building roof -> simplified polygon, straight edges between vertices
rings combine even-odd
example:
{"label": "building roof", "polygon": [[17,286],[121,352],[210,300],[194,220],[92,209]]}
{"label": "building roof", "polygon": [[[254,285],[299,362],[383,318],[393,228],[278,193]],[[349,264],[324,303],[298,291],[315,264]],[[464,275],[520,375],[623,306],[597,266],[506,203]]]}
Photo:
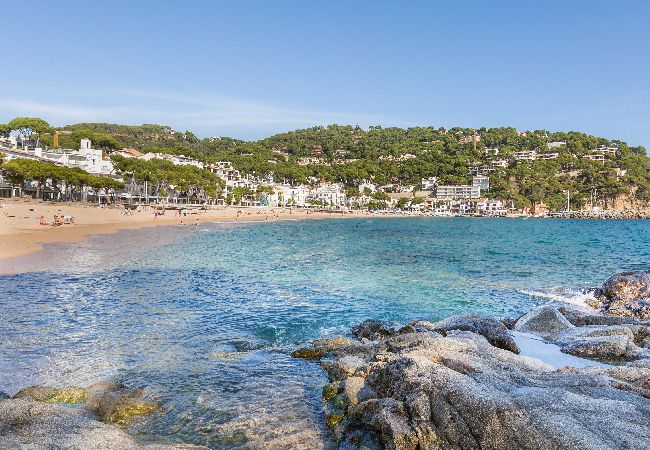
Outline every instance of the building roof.
{"label": "building roof", "polygon": [[139,157],[143,155],[143,153],[133,148],[124,148],[118,151],[124,153],[126,153],[131,155],[134,157]]}

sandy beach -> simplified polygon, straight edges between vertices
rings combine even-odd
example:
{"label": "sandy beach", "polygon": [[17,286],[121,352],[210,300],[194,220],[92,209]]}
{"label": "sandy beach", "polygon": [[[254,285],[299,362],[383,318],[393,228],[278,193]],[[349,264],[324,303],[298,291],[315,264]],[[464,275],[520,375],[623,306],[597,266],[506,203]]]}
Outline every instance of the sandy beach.
{"label": "sandy beach", "polygon": [[[26,255],[42,249],[44,244],[60,242],[80,242],[90,235],[114,233],[120,230],[169,225],[215,222],[315,219],[326,218],[359,216],[359,212],[343,214],[337,213],[317,212],[284,208],[257,207],[253,208],[239,207],[219,207],[222,209],[200,210],[187,210],[187,215],[181,216],[170,210],[164,215],[155,217],[153,211],[133,211],[131,216],[124,214],[125,208],[120,205],[105,207],[81,203],[56,203],[16,198],[0,201],[0,260]],[[72,216],[76,223],[57,226],[39,225],[40,217],[44,216],[46,221],[53,221],[55,215]]]}

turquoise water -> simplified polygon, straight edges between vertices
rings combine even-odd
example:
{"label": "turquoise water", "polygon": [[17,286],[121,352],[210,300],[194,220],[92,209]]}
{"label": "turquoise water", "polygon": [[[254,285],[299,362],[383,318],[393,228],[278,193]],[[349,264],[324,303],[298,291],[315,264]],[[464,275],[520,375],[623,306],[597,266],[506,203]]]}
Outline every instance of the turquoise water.
{"label": "turquoise water", "polygon": [[416,318],[434,320],[459,313],[482,313],[502,317],[516,316],[538,304],[567,302],[578,304],[610,275],[621,270],[650,270],[650,221],[598,221],[436,218],[364,219],[351,219],[173,227],[124,232],[109,236],[97,236],[81,244],[57,245],[35,255],[2,264],[26,272],[0,277],[0,391],[12,393],[31,384],[84,385],[108,378],[144,389],[147,396],[160,402],[166,413],[151,416],[131,426],[130,431],[147,436],[155,435],[222,448],[322,448],[329,437],[324,429],[320,391],[325,379],[317,365],[288,357],[298,343],[324,336],[348,333],[350,326],[369,317],[406,322]]}

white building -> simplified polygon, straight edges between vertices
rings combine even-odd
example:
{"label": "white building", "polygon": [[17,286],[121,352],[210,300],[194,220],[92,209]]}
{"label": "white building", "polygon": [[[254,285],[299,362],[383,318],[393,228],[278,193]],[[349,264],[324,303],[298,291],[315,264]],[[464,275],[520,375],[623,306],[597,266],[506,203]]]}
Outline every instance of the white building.
{"label": "white building", "polygon": [[537,152],[533,150],[527,150],[525,151],[515,152],[514,155],[515,160],[520,161],[535,161],[537,158]]}
{"label": "white building", "polygon": [[196,167],[202,169],[204,168],[204,164],[200,161],[183,155],[173,155],[161,153],[153,153],[149,152],[141,156],[140,159],[146,160],[159,159],[168,161],[175,165],[191,165]]}
{"label": "white building", "polygon": [[472,182],[472,186],[481,188],[481,192],[484,192],[489,191],[489,177],[485,176],[474,176]]}
{"label": "white building", "polygon": [[305,185],[300,185],[295,187],[291,186],[282,186],[282,193],[283,201],[285,205],[291,205],[303,207],[306,205],[308,194],[309,196],[309,190]]}
{"label": "white building", "polygon": [[324,205],[329,206],[345,206],[346,199],[346,195],[345,191],[340,184],[334,183],[327,183],[316,187],[309,192],[308,199],[319,201]]}
{"label": "white building", "polygon": [[109,158],[104,158],[103,154],[101,149],[93,149],[91,141],[87,139],[81,139],[80,150],[72,150],[44,149],[38,146],[32,150],[16,148],[14,149],[3,149],[2,152],[6,154],[6,159],[9,160],[17,158],[23,158],[52,163],[61,166],[72,168],[79,168],[93,175],[111,175],[115,172],[113,165]]}
{"label": "white building", "polygon": [[360,193],[364,193],[368,189],[371,193],[375,193],[377,190],[377,185],[368,181],[363,180],[363,182],[359,184],[358,189]]}
{"label": "white building", "polygon": [[448,186],[438,186],[436,189],[436,198],[440,200],[452,200],[473,199],[480,198],[481,188],[477,186],[465,185],[450,185]]}
{"label": "white building", "polygon": [[559,153],[539,153],[534,150],[528,150],[526,151],[516,152],[514,155],[515,160],[522,161],[548,160],[555,159],[559,157]]}
{"label": "white building", "polygon": [[507,214],[507,210],[504,205],[503,201],[494,199],[480,199],[477,204],[477,210],[480,214],[490,216],[504,216]]}
{"label": "white building", "polygon": [[600,145],[593,151],[595,152],[603,154],[616,154],[618,151],[618,147],[612,146]]}
{"label": "white building", "polygon": [[559,157],[559,153],[538,153],[537,155],[537,159],[542,160],[550,160],[555,159]]}
{"label": "white building", "polygon": [[426,191],[432,191],[436,189],[437,185],[437,177],[430,177],[428,178],[422,178],[421,181],[421,190]]}

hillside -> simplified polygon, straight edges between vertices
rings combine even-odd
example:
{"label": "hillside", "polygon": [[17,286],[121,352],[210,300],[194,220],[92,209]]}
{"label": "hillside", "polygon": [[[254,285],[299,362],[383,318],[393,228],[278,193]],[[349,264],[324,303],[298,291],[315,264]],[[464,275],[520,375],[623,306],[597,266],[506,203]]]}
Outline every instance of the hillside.
{"label": "hillside", "polygon": [[[416,127],[406,129],[373,127],[367,130],[347,125],[321,126],[277,134],[257,141],[245,141],[224,137],[200,139],[190,132],[177,132],[166,126],[148,124],[137,126],[96,123],[82,123],[63,127],[60,132],[60,143],[69,140],[72,145],[85,135],[104,148],[134,147],[142,151],[155,151],[193,156],[207,162],[230,161],[242,172],[260,175],[271,172],[278,181],[303,184],[311,177],[344,183],[352,188],[364,180],[371,180],[380,185],[397,185],[418,184],[422,178],[437,177],[441,183],[467,183],[475,173],[490,175],[490,196],[510,200],[520,208],[534,202],[544,202],[554,209],[561,209],[565,203],[567,190],[571,192],[572,206],[578,208],[587,203],[593,193],[604,208],[619,204],[641,206],[650,202],[650,161],[643,147],[628,146],[625,142],[593,136],[578,132],[551,132],[543,130],[521,132],[509,127],[487,129]],[[534,150],[538,159],[528,161],[515,154]],[[51,142],[51,136],[43,135],[43,143]]]}

